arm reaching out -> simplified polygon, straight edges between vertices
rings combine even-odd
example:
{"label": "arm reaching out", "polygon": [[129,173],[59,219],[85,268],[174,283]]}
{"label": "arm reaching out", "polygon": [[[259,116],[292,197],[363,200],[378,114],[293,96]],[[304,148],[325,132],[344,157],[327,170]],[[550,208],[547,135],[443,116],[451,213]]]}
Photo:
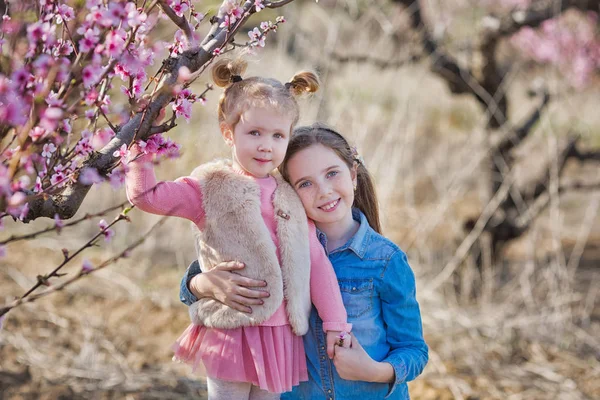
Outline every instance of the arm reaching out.
{"label": "arm reaching out", "polygon": [[200,186],[197,180],[191,177],[183,177],[173,181],[166,181],[157,183],[152,162],[152,156],[147,154],[139,156],[141,152],[140,147],[135,144],[132,148],[131,160],[128,164],[129,170],[126,176],[126,189],[128,200],[142,210],[153,214],[177,216],[188,219],[200,225],[203,223],[204,211],[202,204],[202,196]]}

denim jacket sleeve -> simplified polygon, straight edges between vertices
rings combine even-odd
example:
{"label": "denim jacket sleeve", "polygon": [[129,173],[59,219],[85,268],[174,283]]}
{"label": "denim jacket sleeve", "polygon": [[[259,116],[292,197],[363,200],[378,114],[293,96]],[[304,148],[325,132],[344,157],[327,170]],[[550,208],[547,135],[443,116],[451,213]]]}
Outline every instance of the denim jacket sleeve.
{"label": "denim jacket sleeve", "polygon": [[190,290],[189,285],[190,280],[195,276],[201,273],[200,265],[198,260],[194,260],[188,267],[181,281],[180,286],[180,301],[189,306],[194,303],[198,300]]}
{"label": "denim jacket sleeve", "polygon": [[421,373],[428,361],[428,347],[424,341],[420,311],[416,298],[416,287],[414,275],[407,261],[407,256],[399,249],[390,259],[382,274],[380,295],[382,302],[382,308],[383,318],[387,326],[387,340],[392,349],[383,361],[391,364],[395,373],[395,380],[391,385],[387,396],[391,395],[398,385],[415,379]]}

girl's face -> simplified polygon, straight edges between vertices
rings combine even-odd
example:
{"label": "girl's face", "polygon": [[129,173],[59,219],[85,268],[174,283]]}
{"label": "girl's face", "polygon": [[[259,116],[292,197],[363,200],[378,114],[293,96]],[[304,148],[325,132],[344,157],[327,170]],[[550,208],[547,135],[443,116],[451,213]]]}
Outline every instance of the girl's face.
{"label": "girl's face", "polygon": [[334,150],[320,144],[315,144],[298,152],[288,161],[287,170],[291,183],[301,200],[309,218],[321,225],[340,223],[346,223],[353,220],[351,210],[354,199],[354,185],[356,181],[356,167],[349,168]]}
{"label": "girl's face", "polygon": [[252,107],[242,113],[239,121],[233,129],[226,123],[221,123],[221,131],[226,142],[232,149],[234,166],[258,178],[266,177],[269,173],[280,165],[284,158],[289,141],[293,119],[275,109]]}

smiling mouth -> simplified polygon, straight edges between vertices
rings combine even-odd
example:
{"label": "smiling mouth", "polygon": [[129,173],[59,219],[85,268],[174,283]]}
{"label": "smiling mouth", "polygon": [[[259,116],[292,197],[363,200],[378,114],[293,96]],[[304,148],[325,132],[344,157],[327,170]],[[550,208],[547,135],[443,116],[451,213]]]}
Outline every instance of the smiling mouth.
{"label": "smiling mouth", "polygon": [[320,209],[327,212],[330,211],[331,211],[336,208],[339,203],[340,199],[337,199],[322,206],[318,207]]}
{"label": "smiling mouth", "polygon": [[254,158],[257,162],[262,163],[267,163],[271,161],[270,159],[266,159]]}

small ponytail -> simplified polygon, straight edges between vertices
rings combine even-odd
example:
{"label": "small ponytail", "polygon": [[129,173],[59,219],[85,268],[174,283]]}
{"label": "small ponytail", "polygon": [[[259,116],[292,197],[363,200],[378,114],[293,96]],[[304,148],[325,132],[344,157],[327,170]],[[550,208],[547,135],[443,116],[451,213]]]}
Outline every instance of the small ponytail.
{"label": "small ponytail", "polygon": [[213,80],[217,86],[222,87],[228,87],[232,82],[232,77],[237,76],[241,76],[245,72],[248,65],[246,61],[240,58],[235,59],[225,58],[217,60],[212,69],[212,74]]}
{"label": "small ponytail", "polygon": [[290,90],[290,91],[294,96],[298,96],[309,93],[313,93],[317,91],[320,85],[318,78],[314,73],[304,71],[297,74],[293,76],[291,80],[284,85]]}

